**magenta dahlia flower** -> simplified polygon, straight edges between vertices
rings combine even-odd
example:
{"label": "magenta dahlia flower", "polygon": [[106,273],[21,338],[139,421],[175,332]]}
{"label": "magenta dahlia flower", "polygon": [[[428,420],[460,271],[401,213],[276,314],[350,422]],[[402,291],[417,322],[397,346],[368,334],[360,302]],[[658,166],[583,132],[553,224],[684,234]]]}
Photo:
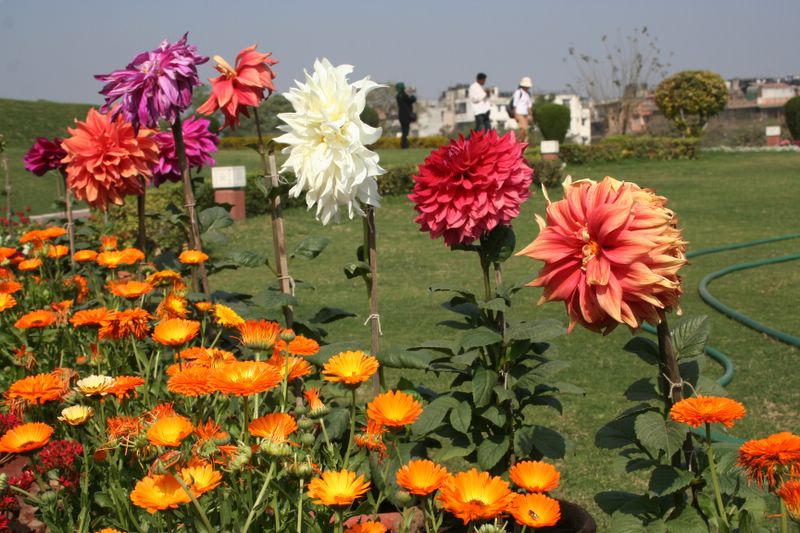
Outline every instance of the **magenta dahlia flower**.
{"label": "magenta dahlia flower", "polygon": [[114,102],[121,98],[121,105],[113,110],[113,118],[122,113],[125,119],[133,125],[136,132],[141,125],[151,128],[157,127],[159,119],[166,119],[171,125],[180,114],[191,105],[193,87],[201,85],[197,70],[197,66],[208,61],[208,57],[197,55],[195,46],[187,44],[188,33],[175,43],[164,40],[157,49],[140,53],[123,69],[116,70],[109,74],[94,76],[99,80],[107,82],[100,93],[105,96],[106,102],[100,110],[104,113],[111,109]]}
{"label": "magenta dahlia flower", "polygon": [[[215,161],[210,154],[217,151],[219,136],[209,131],[210,122],[205,119],[192,117],[182,122],[182,127],[187,163],[190,168],[200,169],[204,166],[213,165]],[[153,182],[157,187],[166,181],[176,182],[181,180],[181,169],[172,131],[162,131],[152,137],[158,143],[159,153],[159,159],[153,170]]]}
{"label": "magenta dahlia flower", "polygon": [[64,168],[65,164],[61,162],[67,154],[61,145],[63,140],[57,137],[52,140],[39,136],[23,158],[26,170],[37,176],[42,176],[47,172],[53,170],[58,170]]}
{"label": "magenta dahlia flower", "polygon": [[473,132],[468,140],[462,136],[435,150],[427,157],[414,178],[415,186],[409,197],[415,204],[415,209],[419,214],[415,220],[421,227],[421,231],[429,231],[433,239],[443,235],[446,245],[468,244],[499,225],[508,225],[512,219],[519,215],[519,206],[529,197],[533,171],[526,163],[523,154],[526,144],[515,141],[513,132],[500,137],[494,129],[486,132]]}

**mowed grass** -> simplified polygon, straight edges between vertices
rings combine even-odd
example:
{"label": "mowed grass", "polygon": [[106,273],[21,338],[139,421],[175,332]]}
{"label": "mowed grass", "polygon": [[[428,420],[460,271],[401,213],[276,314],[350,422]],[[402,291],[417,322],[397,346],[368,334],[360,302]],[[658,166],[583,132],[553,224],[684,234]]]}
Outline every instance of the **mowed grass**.
{"label": "mowed grass", "polygon": [[[636,161],[570,167],[574,178],[613,176],[653,188],[670,199],[670,206],[678,213],[690,250],[798,232],[797,204],[800,199],[800,154],[703,154],[701,160],[656,162]],[[572,363],[562,378],[585,388],[586,396],[564,396],[564,415],[543,408],[534,414],[538,422],[561,429],[572,445],[561,464],[563,484],[556,494],[581,503],[607,524],[592,498],[598,491],[642,489],[644,481],[619,469],[615,453],[594,447],[594,432],[628,404],[623,391],[637,378],[651,376],[654,370],[620,349],[632,334],[621,327],[606,338],[580,329],[555,341],[562,358]],[[436,324],[456,317],[439,307],[448,295],[430,292],[429,286],[444,283],[481,289],[478,263],[473,254],[449,251],[440,240],[432,241],[413,221],[415,212],[410,202],[402,197],[385,198],[377,214],[380,282],[380,310],[383,329],[382,347],[411,346],[425,340],[452,337],[455,333]],[[762,436],[778,430],[799,431],[800,377],[797,373],[798,350],[768,339],[714,312],[701,301],[695,290],[701,277],[728,264],[797,252],[800,240],[699,257],[684,269],[685,296],[682,301],[683,315],[709,314],[712,325],[711,343],[729,355],[736,366],[736,376],[728,392],[747,406],[748,416],[733,429],[736,436]],[[314,285],[314,290],[300,290],[298,314],[306,314],[323,305],[346,308],[359,316],[328,325],[329,342],[369,343],[369,329],[362,324],[369,313],[362,281],[345,279],[342,266],[353,260],[363,232],[360,219],[322,228],[309,212],[296,208],[285,213],[289,250],[310,234],[330,237],[330,246],[314,261],[297,259],[290,262],[291,275]],[[716,297],[758,319],[798,334],[796,303],[800,296],[797,262],[734,274],[711,285]],[[272,255],[270,222],[266,216],[239,222],[227,229],[226,251],[251,250]],[[266,268],[222,272],[211,279],[213,287],[257,294],[273,280]],[[541,291],[531,288],[517,294],[513,313],[515,318],[566,318],[562,304],[535,305]],[[538,191],[524,206],[514,225],[520,249],[537,235],[533,213],[544,213],[544,199]],[[526,258],[514,257],[503,265],[506,280],[529,280],[541,266]],[[428,151],[384,152],[381,159],[419,163]],[[412,374],[425,386],[443,387],[443,382],[432,375]],[[224,154],[226,164],[236,164],[233,154]],[[719,375],[718,368],[711,363],[709,373]],[[397,379],[402,372],[389,372],[390,379]],[[554,201],[560,191],[550,191]]]}

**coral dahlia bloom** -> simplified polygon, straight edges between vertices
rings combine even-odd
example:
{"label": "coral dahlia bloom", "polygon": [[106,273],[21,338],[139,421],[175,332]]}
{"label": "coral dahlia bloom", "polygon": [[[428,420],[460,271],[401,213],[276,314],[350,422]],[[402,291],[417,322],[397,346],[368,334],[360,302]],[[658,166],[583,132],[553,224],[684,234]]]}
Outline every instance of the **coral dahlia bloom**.
{"label": "coral dahlia bloom", "polygon": [[57,419],[71,426],[78,426],[85,423],[94,415],[94,411],[92,407],[80,405],[74,405],[63,409],[62,408],[61,414]]}
{"label": "coral dahlia bloom", "polygon": [[77,381],[75,385],[77,391],[86,396],[103,396],[107,395],[114,384],[114,378],[106,375],[91,375]]}
{"label": "coral dahlia bloom", "polygon": [[49,326],[54,323],[57,317],[53,312],[46,310],[36,310],[28,313],[19,318],[14,324],[15,328],[24,329],[41,328]]}
{"label": "coral dahlia bloom", "polygon": [[109,339],[119,340],[127,337],[131,335],[139,339],[143,339],[147,334],[149,330],[149,320],[153,318],[146,310],[139,308],[135,308],[122,311],[110,311],[103,320],[98,334],[100,340]]}
{"label": "coral dahlia bloom", "polygon": [[751,481],[755,481],[759,486],[763,486],[765,478],[770,487],[774,487],[785,477],[800,477],[800,436],[787,432],[780,432],[763,439],[751,440],[744,443],[739,450],[738,465],[744,469],[746,474]]}
{"label": "coral dahlia bloom", "polygon": [[245,320],[241,317],[231,308],[222,304],[215,304],[213,307],[214,316],[218,324],[223,327],[234,328],[238,328],[245,324]]}
{"label": "coral dahlia bloom", "polygon": [[133,280],[127,281],[110,282],[107,287],[113,295],[128,299],[136,299],[152,291],[153,287],[145,282]]}
{"label": "coral dahlia bloom", "polygon": [[80,263],[95,261],[96,257],[97,259],[98,252],[90,249],[86,249],[84,250],[80,250],[74,253],[73,256],[74,261]]}
{"label": "coral dahlia bloom", "polygon": [[182,479],[196,497],[212,490],[221,484],[222,476],[220,472],[213,469],[212,465],[205,463],[201,464],[182,468],[180,472]]}
{"label": "coral dahlia bloom", "polygon": [[385,533],[389,530],[380,522],[371,521],[361,522],[362,523],[355,524],[345,529],[345,533]]}
{"label": "coral dahlia bloom", "polygon": [[0,452],[9,453],[23,453],[43,447],[49,440],[54,430],[51,426],[43,423],[36,422],[17,425],[6,432],[0,439]]}
{"label": "coral dahlia bloom", "polygon": [[[189,168],[200,170],[205,166],[213,166],[215,161],[210,154],[217,151],[217,146],[220,138],[209,130],[210,121],[192,116],[182,122],[183,137],[187,164]],[[153,182],[157,187],[166,181],[177,182],[181,180],[182,174],[177,149],[172,131],[157,132],[153,137],[159,147],[159,159],[153,170]]]}
{"label": "coral dahlia bloom", "polygon": [[125,399],[130,395],[136,396],[136,388],[145,384],[145,380],[143,378],[136,376],[115,376],[113,385],[107,390],[107,394],[114,395],[119,400]]}
{"label": "coral dahlia bloom", "polygon": [[46,402],[58,400],[62,397],[64,390],[63,381],[57,376],[51,373],[42,373],[23,378],[16,381],[10,386],[6,393],[7,398],[12,399],[22,399],[33,404],[42,404]]}
{"label": "coral dahlia bloom", "polygon": [[339,382],[348,387],[357,387],[363,382],[367,380],[377,371],[380,366],[377,359],[360,351],[346,351],[333,356],[325,364],[322,371],[323,377],[326,381]]}
{"label": "coral dahlia bloom", "polygon": [[131,492],[130,497],[133,504],[148,511],[149,513],[154,514],[155,512],[177,507],[191,501],[190,495],[186,492],[178,481],[172,474],[165,474],[163,475],[150,475],[137,482],[133,491]]}
{"label": "coral dahlia bloom", "polygon": [[255,350],[267,351],[272,349],[281,331],[280,325],[276,322],[264,320],[248,320],[238,326],[240,337],[240,342],[244,345]]}
{"label": "coral dahlia bloom", "polygon": [[271,366],[265,362],[249,361],[236,361],[215,369],[209,374],[209,383],[214,390],[223,394],[243,396],[262,393],[275,387],[282,381],[280,374]]}
{"label": "coral dahlia bloom", "polygon": [[271,413],[255,419],[248,426],[251,435],[267,439],[276,444],[288,443],[288,436],[298,429],[295,419],[291,415],[284,413]]}
{"label": "coral dahlia bloom", "polygon": [[75,327],[96,326],[100,326],[108,314],[109,312],[107,308],[103,307],[87,309],[76,311],[70,319],[70,323]]}
{"label": "coral dahlia bloom", "polygon": [[558,501],[543,494],[535,493],[531,494],[518,494],[514,499],[510,506],[509,510],[514,518],[519,524],[535,528],[541,528],[555,525],[561,519],[560,506]]}
{"label": "coral dahlia bloom", "polygon": [[327,59],[315,60],[313,74],[306,73],[306,83],[296,82],[297,86],[284,95],[294,108],[293,113],[282,113],[277,116],[286,124],[278,127],[286,133],[277,138],[276,142],[288,145],[282,152],[289,154],[282,168],[293,172],[297,177],[297,182],[289,191],[290,196],[297,197],[306,190],[306,203],[309,209],[316,204],[316,217],[325,225],[340,218],[340,210],[346,209],[350,219],[356,214],[364,215],[361,204],[379,207],[379,197],[376,177],[386,172],[379,165],[379,155],[365,147],[380,139],[381,129],[366,124],[359,118],[365,107],[368,93],[380,86],[366,78],[351,84],[346,77],[354,70],[350,65],[333,66]]}
{"label": "coral dahlia bloom", "polygon": [[52,141],[44,137],[38,137],[27,153],[23,157],[25,169],[37,176],[44,176],[48,171],[55,170],[63,169],[62,159],[67,155],[61,145],[62,139],[56,136]]}
{"label": "coral dahlia bloom", "polygon": [[197,47],[188,44],[188,32],[173,44],[165,39],[158,48],[138,54],[124,69],[117,70],[105,75],[96,75],[95,78],[106,83],[100,93],[105,96],[106,102],[102,109],[107,112],[115,101],[121,98],[121,105],[115,108],[114,115],[122,114],[138,130],[141,125],[151,128],[157,128],[159,119],[163,119],[173,124],[182,112],[192,104],[192,88],[201,85],[197,70],[197,66],[208,61],[207,57],[197,55]]}
{"label": "coral dahlia bloom", "polygon": [[504,513],[516,495],[510,489],[508,483],[498,477],[493,477],[487,472],[480,472],[474,468],[466,472],[455,474],[444,481],[437,499],[444,509],[463,521],[465,525],[476,520],[490,520]]}
{"label": "coral dahlia bloom", "polygon": [[782,499],[787,510],[792,519],[796,522],[800,522],[800,480],[793,479],[785,482],[775,493]]}
{"label": "coral dahlia bloom", "polygon": [[279,62],[271,57],[271,53],[261,53],[256,51],[256,44],[239,51],[235,63],[235,68],[230,65],[220,56],[214,56],[215,68],[222,74],[215,78],[210,78],[211,86],[211,94],[208,100],[197,109],[198,113],[209,115],[220,109],[225,117],[223,128],[231,126],[232,130],[239,122],[239,114],[249,117],[248,107],[258,107],[263,99],[265,89],[271,94],[275,89],[272,81],[275,76],[271,67]]}
{"label": "coral dahlia bloom", "polygon": [[512,132],[500,137],[494,129],[486,132],[473,132],[468,140],[462,136],[432,152],[420,167],[413,191],[409,196],[419,214],[415,220],[421,227],[421,231],[429,231],[433,239],[443,236],[447,245],[468,244],[500,225],[507,225],[519,215],[520,205],[529,198],[533,172],[526,163],[523,154],[526,144],[517,142]]}
{"label": "coral dahlia bloom", "polygon": [[167,385],[168,390],[173,393],[191,397],[203,395],[213,392],[213,388],[209,383],[208,377],[209,373],[208,367],[194,366],[184,366],[184,368],[171,376],[168,380]]}
{"label": "coral dahlia bloom", "polygon": [[40,258],[32,258],[20,261],[17,265],[17,269],[24,272],[31,271],[35,270],[41,267],[43,263]]}
{"label": "coral dahlia bloom", "polygon": [[665,207],[666,199],[636,185],[607,177],[598,183],[588,179],[572,182],[569,177],[564,183],[564,199],[547,205],[547,222],[537,216],[540,232],[536,239],[518,254],[545,262],[540,274],[530,285],[545,288],[540,302],[564,300],[570,320],[570,331],[579,323],[593,331],[608,333],[621,323],[637,329],[644,320],[654,324],[659,322],[658,310],[667,310],[677,305],[681,290],[678,271],[686,263],[685,246],[674,213]]}
{"label": "coral dahlia bloom", "polygon": [[670,417],[676,421],[696,428],[705,424],[720,423],[729,428],[733,426],[735,420],[742,418],[746,412],[744,406],[739,402],[728,398],[697,395],[699,396],[687,398],[673,405],[670,412]]}
{"label": "coral dahlia bloom", "polygon": [[188,436],[193,433],[194,428],[191,422],[188,418],[178,415],[173,415],[160,418],[149,427],[146,433],[148,441],[153,445],[176,447]]}
{"label": "coral dahlia bloom", "polygon": [[402,427],[413,423],[419,416],[422,412],[422,404],[412,396],[401,391],[387,391],[375,397],[367,406],[367,414],[368,418],[374,420],[384,426],[391,428]]}
{"label": "coral dahlia bloom", "polygon": [[108,203],[122,205],[126,195],[141,195],[144,190],[140,176],[146,178],[151,177],[151,169],[158,157],[158,148],[149,130],[142,130],[136,133],[131,125],[123,121],[122,116],[112,120],[110,116],[99,113],[94,109],[90,109],[85,122],[76,121],[77,128],[67,128],[71,136],[63,141],[63,146],[67,152],[65,159],[68,187],[79,200],[85,201],[93,207],[105,210]]}
{"label": "coral dahlia bloom", "polygon": [[440,488],[449,475],[446,468],[429,460],[411,460],[397,471],[396,476],[396,480],[398,485],[410,493],[420,496],[426,496],[434,492]]}
{"label": "coral dahlia bloom", "polygon": [[17,303],[16,299],[10,294],[6,293],[0,293],[0,312],[13,308]]}
{"label": "coral dahlia bloom", "polygon": [[200,327],[200,323],[196,321],[177,318],[163,320],[156,324],[151,337],[158,343],[169,346],[178,346],[186,343],[198,335]]}
{"label": "coral dahlia bloom", "polygon": [[528,492],[546,492],[554,489],[558,487],[560,479],[560,474],[554,466],[540,461],[525,461],[516,463],[510,470],[509,475],[511,481]]}
{"label": "coral dahlia bloom", "polygon": [[338,471],[326,471],[309,482],[307,495],[317,504],[339,508],[349,506],[357,499],[363,496],[370,489],[370,482],[364,480],[364,476],[357,476],[355,472],[344,470]]}

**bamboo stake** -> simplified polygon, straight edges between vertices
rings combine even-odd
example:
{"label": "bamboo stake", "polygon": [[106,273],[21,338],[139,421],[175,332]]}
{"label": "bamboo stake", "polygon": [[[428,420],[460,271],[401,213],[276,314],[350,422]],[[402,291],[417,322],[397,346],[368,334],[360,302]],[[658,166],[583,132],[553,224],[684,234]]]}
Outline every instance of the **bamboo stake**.
{"label": "bamboo stake", "polygon": [[146,190],[144,180],[140,178],[143,187],[142,192],[137,198],[137,216],[138,220],[137,237],[137,243],[140,250],[146,254],[146,236],[145,213],[145,198]]}
{"label": "bamboo stake", "polygon": [[[378,300],[377,250],[377,236],[374,206],[367,205],[364,219],[366,238],[366,252],[370,271],[370,277],[368,287],[370,314],[369,318],[371,326],[371,354],[376,357],[380,350],[380,341],[381,329]],[[385,379],[382,365],[372,379],[374,395],[378,395],[385,386]]]}
{"label": "bamboo stake", "polygon": [[63,182],[65,193],[65,211],[67,222],[67,232],[69,244],[71,266],[74,271],[75,268],[75,263],[74,259],[75,247],[74,222],[73,218],[71,192],[68,186],[67,179],[67,175],[65,170],[61,167],[60,172]]}
{"label": "bamboo stake", "polygon": [[9,170],[7,156],[3,153],[2,159],[2,163],[4,171],[5,190],[6,198],[6,216],[9,217],[11,216],[11,195],[12,187],[11,187]]}

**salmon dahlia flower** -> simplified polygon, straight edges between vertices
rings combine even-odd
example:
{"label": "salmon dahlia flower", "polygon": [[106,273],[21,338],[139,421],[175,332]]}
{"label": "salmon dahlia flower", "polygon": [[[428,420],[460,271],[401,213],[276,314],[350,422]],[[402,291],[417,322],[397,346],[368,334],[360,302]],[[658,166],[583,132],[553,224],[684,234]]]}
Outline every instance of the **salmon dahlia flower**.
{"label": "salmon dahlia flower", "polygon": [[379,166],[379,155],[365,147],[380,139],[381,129],[366,124],[359,118],[366,105],[366,96],[379,85],[365,78],[350,85],[347,77],[354,69],[349,65],[334,66],[326,59],[315,61],[313,74],[306,73],[306,83],[296,82],[297,86],[284,95],[294,108],[294,112],[277,115],[285,124],[278,128],[286,133],[274,140],[287,145],[283,152],[289,155],[283,166],[283,170],[293,171],[298,180],[289,192],[290,196],[297,197],[305,190],[308,209],[316,205],[316,217],[325,225],[340,218],[340,210],[345,209],[351,219],[356,214],[363,216],[362,204],[379,207],[379,197],[376,177],[386,172]]}
{"label": "salmon dahlia flower", "polygon": [[105,209],[108,203],[122,205],[125,195],[139,195],[143,193],[143,185],[140,177],[151,177],[151,169],[158,157],[158,149],[150,130],[142,130],[136,133],[131,125],[123,121],[122,116],[112,120],[110,115],[101,114],[94,109],[90,109],[85,122],[76,121],[76,128],[67,128],[71,136],[61,143],[67,153],[63,161],[66,163],[67,185],[79,200],[85,201],[93,207]]}
{"label": "salmon dahlia flower", "polygon": [[539,303],[564,300],[570,320],[570,331],[579,323],[593,331],[608,333],[621,323],[637,329],[645,321],[655,324],[659,322],[659,312],[676,307],[682,291],[678,271],[686,263],[685,246],[674,212],[666,208],[666,199],[647,189],[608,177],[598,183],[591,180],[572,181],[568,176],[564,183],[564,199],[548,204],[546,221],[537,216],[540,232],[536,239],[518,254],[545,262],[540,274],[530,285],[545,288]]}
{"label": "salmon dahlia flower", "polygon": [[414,221],[421,225],[421,231],[429,231],[433,239],[443,236],[447,245],[468,244],[500,225],[507,225],[519,215],[520,205],[529,198],[533,172],[522,155],[527,144],[517,142],[512,132],[500,137],[494,129],[487,132],[473,132],[469,139],[461,136],[431,153],[420,167],[418,175],[414,177],[415,185],[409,197],[415,204],[415,209],[419,214]]}
{"label": "salmon dahlia flower", "polygon": [[218,77],[208,79],[211,83],[211,94],[208,100],[197,109],[198,113],[209,115],[220,109],[225,118],[223,128],[230,126],[233,130],[239,123],[239,115],[250,116],[247,107],[258,107],[264,98],[265,89],[270,95],[275,89],[272,81],[275,75],[271,67],[279,62],[271,57],[271,53],[263,53],[256,51],[256,44],[241,50],[237,55],[234,68],[218,55],[213,57],[216,64],[214,68],[222,74]]}

